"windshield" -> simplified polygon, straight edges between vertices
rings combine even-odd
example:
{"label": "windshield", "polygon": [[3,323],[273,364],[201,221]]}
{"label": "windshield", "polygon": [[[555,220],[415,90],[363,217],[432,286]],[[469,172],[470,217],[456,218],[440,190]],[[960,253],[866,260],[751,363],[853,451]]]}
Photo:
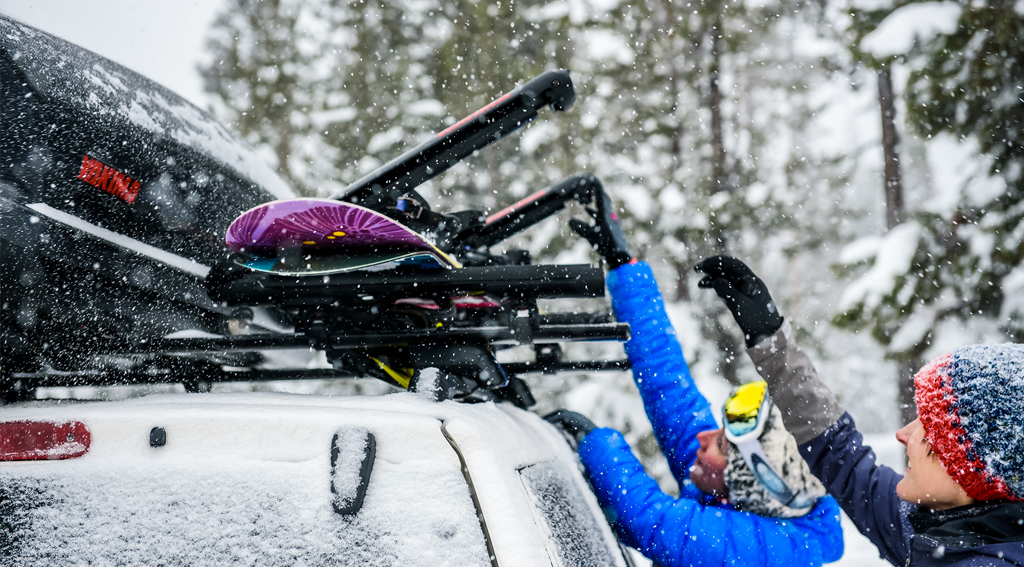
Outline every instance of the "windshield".
{"label": "windshield", "polygon": [[562,566],[586,565],[591,566],[618,566],[621,562],[621,554],[618,560],[608,541],[602,537],[602,529],[586,502],[584,495],[563,464],[555,461],[548,461],[520,469],[520,477],[530,495],[533,506],[551,535],[550,541],[555,555]]}

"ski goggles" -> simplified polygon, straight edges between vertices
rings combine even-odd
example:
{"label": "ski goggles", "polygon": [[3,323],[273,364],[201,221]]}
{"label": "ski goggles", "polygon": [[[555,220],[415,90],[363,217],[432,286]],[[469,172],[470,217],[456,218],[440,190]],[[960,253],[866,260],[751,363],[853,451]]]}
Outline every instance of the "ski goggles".
{"label": "ski goggles", "polygon": [[807,508],[815,504],[816,498],[796,493],[789,487],[771,465],[759,440],[769,420],[772,404],[765,380],[742,385],[734,390],[723,406],[723,425],[725,436],[741,453],[747,465],[762,486],[775,498],[787,506],[797,509]]}
{"label": "ski goggles", "polygon": [[745,384],[736,388],[726,401],[723,407],[723,423],[728,439],[734,443],[751,439],[757,439],[764,431],[771,404],[770,397],[767,392],[767,385],[765,381],[759,381]]}

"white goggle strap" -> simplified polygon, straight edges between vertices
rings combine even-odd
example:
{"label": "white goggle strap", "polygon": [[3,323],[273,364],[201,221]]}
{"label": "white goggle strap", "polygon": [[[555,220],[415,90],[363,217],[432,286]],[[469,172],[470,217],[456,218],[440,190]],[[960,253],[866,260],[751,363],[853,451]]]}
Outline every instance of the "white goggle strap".
{"label": "white goggle strap", "polygon": [[807,508],[814,504],[816,499],[804,497],[800,498],[794,493],[772,467],[759,441],[755,438],[733,443],[740,451],[747,465],[761,485],[774,497],[785,505],[797,509]]}

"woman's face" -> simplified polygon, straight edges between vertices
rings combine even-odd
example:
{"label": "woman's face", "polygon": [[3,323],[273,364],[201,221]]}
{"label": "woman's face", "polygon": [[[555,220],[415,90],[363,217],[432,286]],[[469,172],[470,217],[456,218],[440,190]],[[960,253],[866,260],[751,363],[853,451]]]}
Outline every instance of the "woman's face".
{"label": "woman's face", "polygon": [[725,484],[724,473],[727,463],[729,444],[724,434],[724,429],[702,431],[696,435],[700,446],[697,452],[694,464],[691,468],[691,480],[697,488],[706,493],[715,495],[723,498],[728,496],[728,490]]}
{"label": "woman's face", "polygon": [[975,502],[949,475],[933,450],[931,444],[925,437],[925,432],[920,420],[916,419],[896,433],[897,438],[906,448],[908,463],[904,478],[897,484],[896,491],[900,498],[911,503],[923,505],[934,510],[942,510]]}

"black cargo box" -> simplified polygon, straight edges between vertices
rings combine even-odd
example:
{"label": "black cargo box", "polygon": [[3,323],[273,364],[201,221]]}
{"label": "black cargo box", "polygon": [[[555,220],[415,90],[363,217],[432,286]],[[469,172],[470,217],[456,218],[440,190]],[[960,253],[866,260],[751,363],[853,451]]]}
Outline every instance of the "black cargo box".
{"label": "black cargo box", "polygon": [[165,88],[109,60],[39,30],[0,16],[0,299],[1,375],[42,370],[77,371],[90,366],[90,342],[100,339],[158,336],[184,330],[222,334],[227,309],[208,299],[202,282],[212,266],[227,257],[223,237],[229,224],[241,212],[267,200],[294,197],[291,189],[255,154],[206,113]]}

